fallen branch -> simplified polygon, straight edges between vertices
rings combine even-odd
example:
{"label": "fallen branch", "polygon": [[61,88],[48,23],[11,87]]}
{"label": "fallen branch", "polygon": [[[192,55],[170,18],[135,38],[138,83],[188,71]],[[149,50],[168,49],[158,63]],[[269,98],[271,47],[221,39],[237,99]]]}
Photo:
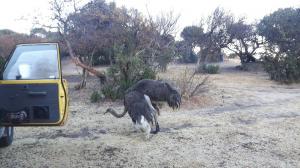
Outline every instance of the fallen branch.
{"label": "fallen branch", "polygon": [[73,63],[78,66],[79,66],[84,69],[88,71],[100,79],[101,83],[102,83],[106,82],[106,77],[105,72],[102,72],[95,69],[87,65],[80,61],[81,60],[77,57],[76,56],[68,39],[63,35],[64,41],[65,41],[71,58]]}

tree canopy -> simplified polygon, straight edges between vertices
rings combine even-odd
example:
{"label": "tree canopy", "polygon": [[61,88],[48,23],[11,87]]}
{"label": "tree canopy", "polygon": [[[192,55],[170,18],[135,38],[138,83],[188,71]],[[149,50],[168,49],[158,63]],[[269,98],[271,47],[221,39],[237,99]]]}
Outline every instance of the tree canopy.
{"label": "tree canopy", "polygon": [[259,34],[265,38],[265,49],[263,55],[263,57],[266,69],[272,79],[285,82],[291,82],[300,80],[300,9],[288,8],[284,9],[280,9],[267,16],[264,17],[258,25]]}

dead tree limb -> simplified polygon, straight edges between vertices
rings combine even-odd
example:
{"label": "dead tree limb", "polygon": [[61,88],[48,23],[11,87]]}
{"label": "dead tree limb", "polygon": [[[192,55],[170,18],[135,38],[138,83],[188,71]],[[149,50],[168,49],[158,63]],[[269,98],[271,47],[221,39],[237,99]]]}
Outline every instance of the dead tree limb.
{"label": "dead tree limb", "polygon": [[107,82],[106,81],[106,77],[105,72],[102,72],[95,69],[87,65],[80,61],[81,60],[77,57],[76,56],[70,43],[68,39],[63,35],[64,39],[64,41],[65,41],[71,58],[73,63],[78,66],[79,66],[84,69],[91,73],[100,79],[101,83]]}

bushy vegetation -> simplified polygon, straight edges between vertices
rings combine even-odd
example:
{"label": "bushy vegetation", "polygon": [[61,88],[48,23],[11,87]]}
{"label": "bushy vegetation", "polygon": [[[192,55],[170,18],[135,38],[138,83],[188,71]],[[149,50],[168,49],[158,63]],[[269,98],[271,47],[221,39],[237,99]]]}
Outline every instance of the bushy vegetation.
{"label": "bushy vegetation", "polygon": [[264,70],[263,62],[262,61],[258,61],[254,63],[246,63],[236,66],[236,69],[244,71],[257,72],[263,72]]}
{"label": "bushy vegetation", "polygon": [[180,42],[176,42],[176,50],[178,58],[178,62],[181,63],[196,63],[198,59],[198,56],[197,55],[190,46],[187,42],[183,41],[178,41]]}
{"label": "bushy vegetation", "polygon": [[127,55],[126,56],[124,52],[123,53],[119,53],[116,59],[116,63],[109,68],[107,74],[108,76],[111,80],[106,83],[102,89],[103,94],[108,98],[114,99],[121,98],[123,97],[126,90],[138,81],[142,79],[155,79],[156,75],[156,72],[153,66],[152,68],[151,65],[146,65],[142,58],[142,57],[131,55]]}
{"label": "bushy vegetation", "polygon": [[299,32],[300,28],[300,9],[287,8],[285,9],[280,9],[269,15],[264,17],[262,21],[259,23],[258,28],[260,35],[264,36],[266,41],[265,48],[263,55],[263,61],[265,69],[268,73],[271,79],[282,82],[300,82],[300,36]]}
{"label": "bushy vegetation", "polygon": [[188,52],[190,53],[184,54],[179,55],[179,63],[197,63],[198,57],[193,51]]}
{"label": "bushy vegetation", "polygon": [[205,72],[209,74],[215,74],[219,73],[219,68],[220,70],[219,65],[207,64],[204,66],[203,67]]}
{"label": "bushy vegetation", "polygon": [[177,51],[179,58],[179,62],[184,63],[195,63],[198,61],[198,57],[194,50],[195,48],[199,46],[199,43],[201,43],[203,34],[203,29],[202,27],[192,26],[187,26],[182,30],[181,34],[180,34],[183,40],[176,43]]}
{"label": "bushy vegetation", "polygon": [[215,74],[219,73],[219,69],[220,69],[219,65],[209,64],[199,64],[197,67],[195,72],[198,73],[204,73],[211,74]]}
{"label": "bushy vegetation", "polygon": [[97,91],[93,91],[93,92],[90,97],[90,101],[93,103],[99,102],[100,100],[104,98],[101,93],[100,93]]}
{"label": "bushy vegetation", "polygon": [[264,67],[266,71],[269,75],[272,80],[275,80],[281,82],[288,83],[295,82],[299,82],[300,80],[300,63],[299,56],[295,57],[291,55],[278,55],[276,56],[264,54],[266,55],[263,58]]}

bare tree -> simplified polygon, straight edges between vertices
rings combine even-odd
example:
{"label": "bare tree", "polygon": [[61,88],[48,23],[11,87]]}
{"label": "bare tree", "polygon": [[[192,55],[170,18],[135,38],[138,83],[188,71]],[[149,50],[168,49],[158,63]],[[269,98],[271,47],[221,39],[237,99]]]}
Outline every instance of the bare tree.
{"label": "bare tree", "polygon": [[180,17],[180,15],[174,15],[176,14],[172,11],[171,11],[167,13],[161,13],[160,16],[157,17],[155,23],[157,25],[157,29],[160,33],[160,35],[173,35],[177,33],[177,23]]}

